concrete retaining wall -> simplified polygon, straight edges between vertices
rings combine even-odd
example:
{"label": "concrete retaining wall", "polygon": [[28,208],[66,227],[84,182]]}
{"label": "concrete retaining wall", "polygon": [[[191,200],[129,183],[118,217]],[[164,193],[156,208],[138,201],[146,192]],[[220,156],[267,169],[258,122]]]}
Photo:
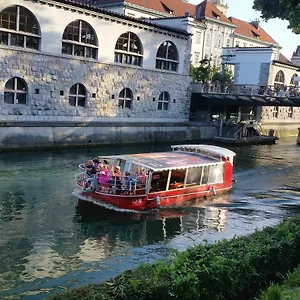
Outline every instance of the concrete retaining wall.
{"label": "concrete retaining wall", "polygon": [[300,123],[286,123],[280,122],[282,123],[274,123],[262,124],[262,128],[263,134],[268,134],[268,133],[270,129],[274,129],[274,135],[280,138],[281,137],[286,137],[295,136],[295,138],[298,134],[298,128],[300,127]]}
{"label": "concrete retaining wall", "polygon": [[59,123],[61,124],[44,124],[17,123],[13,124],[1,124],[0,129],[0,150],[35,148],[52,148],[73,147],[96,146],[106,145],[152,143],[163,142],[198,141],[202,139],[210,139],[215,136],[218,130],[217,126],[206,124],[202,125],[178,124],[150,124],[146,123],[142,124],[118,124],[98,123],[85,125],[81,124]]}

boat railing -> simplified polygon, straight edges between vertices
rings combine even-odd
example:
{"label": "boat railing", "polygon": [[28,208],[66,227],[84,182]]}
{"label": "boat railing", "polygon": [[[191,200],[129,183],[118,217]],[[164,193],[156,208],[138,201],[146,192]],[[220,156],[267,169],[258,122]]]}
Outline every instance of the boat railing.
{"label": "boat railing", "polygon": [[85,170],[86,169],[82,168],[83,172],[78,173],[76,176],[76,185],[84,190],[91,190],[97,193],[113,194],[120,195],[143,195],[147,194],[147,178],[143,179],[138,178],[138,176],[131,176],[130,178],[123,176],[118,179],[115,177],[110,177],[109,182],[102,183],[98,181],[98,177],[99,173],[92,175],[88,175]]}
{"label": "boat railing", "polygon": [[79,172],[85,172],[86,171],[86,167],[85,164],[81,163],[83,164],[79,164]]}

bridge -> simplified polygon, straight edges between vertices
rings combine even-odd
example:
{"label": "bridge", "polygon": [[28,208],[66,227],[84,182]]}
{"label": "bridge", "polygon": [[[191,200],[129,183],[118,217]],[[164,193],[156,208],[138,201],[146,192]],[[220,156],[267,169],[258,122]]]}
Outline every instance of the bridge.
{"label": "bridge", "polygon": [[219,125],[219,134],[215,136],[215,140],[228,143],[243,144],[252,144],[259,143],[270,144],[275,143],[277,138],[274,134],[274,129],[270,130],[268,135],[263,135],[263,129],[260,124],[262,118],[261,111],[261,106],[272,106],[270,111],[273,119],[280,123],[281,119],[278,107],[281,106],[290,107],[283,111],[285,121],[290,120],[294,123],[293,115],[294,111],[293,107],[300,107],[300,86],[296,85],[292,86],[269,85],[265,86],[261,85],[238,85],[206,84],[192,83],[192,98],[190,116],[190,121],[212,121]]}
{"label": "bridge", "polygon": [[192,103],[201,100],[201,102],[213,105],[240,106],[291,106],[300,107],[300,86],[298,85],[289,86],[277,85],[249,85],[217,84],[210,84],[192,83]]}

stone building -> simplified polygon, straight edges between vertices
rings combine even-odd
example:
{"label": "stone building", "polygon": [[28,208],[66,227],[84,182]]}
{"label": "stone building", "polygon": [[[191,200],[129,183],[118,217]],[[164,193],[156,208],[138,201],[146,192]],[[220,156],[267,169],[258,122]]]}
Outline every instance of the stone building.
{"label": "stone building", "polygon": [[205,0],[196,5],[191,4],[184,0],[154,0],[150,1],[140,0],[79,0],[82,2],[90,3],[108,10],[136,18],[151,19],[152,22],[186,30],[192,34],[191,61],[196,66],[200,60],[206,57],[210,59],[212,64],[217,65],[221,64],[222,47],[265,47],[272,46],[278,49],[281,47],[271,36],[266,33],[260,25],[258,19],[251,22],[246,22],[233,17],[227,17],[227,13],[228,7],[223,0]]}
{"label": "stone building", "polygon": [[190,47],[189,34],[185,31],[122,16],[96,8],[66,0],[43,0],[39,1],[8,0],[0,2],[0,109],[1,120],[48,121],[118,121],[135,122],[148,120],[161,122],[182,121],[188,120],[190,99],[190,81],[188,74],[190,55]]}
{"label": "stone building", "polygon": [[57,147],[74,145],[113,144],[187,140],[205,134],[197,128],[191,131],[186,124],[189,118],[191,91],[189,72],[191,39],[189,33],[184,30],[165,26],[111,12],[89,5],[68,0],[5,0],[0,3],[0,148],[37,147]]}
{"label": "stone building", "polygon": [[296,65],[300,66],[300,44],[295,51],[294,50],[293,55],[291,59],[292,63]]}
{"label": "stone building", "polygon": [[285,57],[279,53],[277,49],[272,47],[262,47],[242,48],[232,47],[223,49],[224,53],[223,57],[231,57],[225,62],[234,66],[234,85],[211,84],[210,86],[195,83],[193,86],[192,105],[191,114],[196,120],[201,121],[214,119],[245,121],[254,120],[260,123],[262,130],[267,134],[270,129],[274,129],[277,136],[284,136],[297,135],[298,131],[300,116],[300,87],[298,81],[294,79],[300,75],[299,66],[295,65]]}

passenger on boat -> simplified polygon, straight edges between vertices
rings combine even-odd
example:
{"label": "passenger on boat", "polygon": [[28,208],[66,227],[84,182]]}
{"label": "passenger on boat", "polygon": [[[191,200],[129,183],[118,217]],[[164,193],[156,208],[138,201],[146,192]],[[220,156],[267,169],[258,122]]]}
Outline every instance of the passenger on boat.
{"label": "passenger on boat", "polygon": [[117,188],[121,188],[121,180],[122,174],[121,176],[120,166],[116,166],[115,168],[111,170],[111,172],[112,178],[111,176],[111,181],[110,181],[113,186],[115,183]]}
{"label": "passenger on boat", "polygon": [[98,182],[101,184],[106,184],[110,182],[110,173],[108,169],[108,165],[106,165],[100,164],[100,171],[98,179]]}
{"label": "passenger on boat", "polygon": [[144,184],[146,180],[146,174],[143,168],[140,168],[137,173],[136,176],[137,179],[140,184]]}
{"label": "passenger on boat", "polygon": [[129,191],[130,191],[132,182],[132,180],[130,176],[130,172],[126,171],[128,172],[125,172],[125,176],[124,177],[123,176],[121,180],[122,186],[122,190]]}
{"label": "passenger on boat", "polygon": [[86,172],[88,176],[91,176],[96,174],[98,170],[96,166],[93,161],[94,160],[88,160],[88,162],[86,166],[85,165]]}
{"label": "passenger on boat", "polygon": [[93,158],[93,162],[96,167],[99,168],[100,162],[98,158]]}

